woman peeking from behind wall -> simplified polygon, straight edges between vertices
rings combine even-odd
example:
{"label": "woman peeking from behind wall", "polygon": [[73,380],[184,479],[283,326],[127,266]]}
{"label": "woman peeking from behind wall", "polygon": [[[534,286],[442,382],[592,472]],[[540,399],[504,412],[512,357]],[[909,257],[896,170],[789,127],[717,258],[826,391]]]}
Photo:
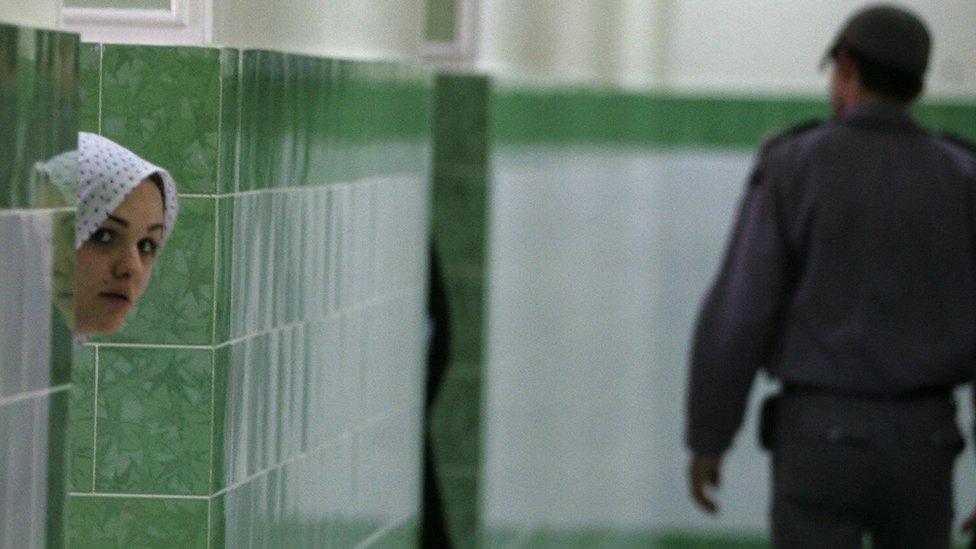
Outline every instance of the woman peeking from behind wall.
{"label": "woman peeking from behind wall", "polygon": [[[72,322],[75,335],[106,334],[122,329],[126,317],[147,286],[156,260],[174,227],[178,211],[176,184],[168,171],[143,160],[130,151],[101,136],[82,132],[79,136],[79,150],[55,158],[38,168],[64,193],[74,189],[77,202],[74,227],[75,267],[58,268],[55,256],[56,299],[58,306]],[[69,275],[74,271],[73,285]]]}

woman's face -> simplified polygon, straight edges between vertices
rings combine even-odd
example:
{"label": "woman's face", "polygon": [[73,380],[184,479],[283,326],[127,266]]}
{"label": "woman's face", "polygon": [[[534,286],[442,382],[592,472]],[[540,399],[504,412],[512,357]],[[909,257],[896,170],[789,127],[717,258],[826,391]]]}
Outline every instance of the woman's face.
{"label": "woman's face", "polygon": [[110,333],[120,330],[127,314],[140,297],[150,278],[157,251],[163,235],[163,223],[164,211],[161,193],[154,182],[147,179],[138,185],[77,251],[75,302],[75,330],[77,334]]}

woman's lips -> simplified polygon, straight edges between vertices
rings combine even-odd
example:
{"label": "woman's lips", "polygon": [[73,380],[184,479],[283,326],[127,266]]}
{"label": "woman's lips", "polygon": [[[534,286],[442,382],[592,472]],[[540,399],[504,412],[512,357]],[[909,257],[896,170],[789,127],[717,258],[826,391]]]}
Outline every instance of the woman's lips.
{"label": "woman's lips", "polygon": [[111,305],[111,306],[119,308],[124,308],[129,306],[130,302],[129,298],[125,294],[109,292],[103,292],[98,295]]}

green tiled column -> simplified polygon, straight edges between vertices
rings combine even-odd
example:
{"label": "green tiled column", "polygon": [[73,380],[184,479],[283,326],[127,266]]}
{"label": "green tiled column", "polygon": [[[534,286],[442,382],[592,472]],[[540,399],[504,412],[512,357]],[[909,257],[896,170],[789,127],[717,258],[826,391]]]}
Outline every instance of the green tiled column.
{"label": "green tiled column", "polygon": [[121,333],[93,341],[79,358],[71,455],[70,538],[74,545],[217,547],[265,546],[306,547],[369,545],[413,537],[419,506],[419,446],[431,81],[426,70],[401,64],[352,62],[267,52],[225,49],[86,45],[82,78],[87,125],[172,171],[180,190],[180,218],[140,304]]}
{"label": "green tiled column", "polygon": [[38,164],[76,148],[78,120],[78,37],[70,34],[0,25],[0,351],[0,547],[62,547],[64,543],[65,450],[71,359],[70,321],[74,270],[73,230],[74,220],[74,195],[53,185]]}
{"label": "green tiled column", "polygon": [[488,224],[488,137],[489,81],[485,76],[463,75],[441,75],[437,78],[435,113],[435,152],[432,223],[435,244],[439,251],[445,279],[451,325],[450,363],[434,407],[431,427],[437,473],[450,536],[458,547],[474,547],[478,538],[478,505],[479,499],[481,410],[485,289],[485,264]]}
{"label": "green tiled column", "polygon": [[156,266],[149,286],[121,333],[93,338],[78,354],[73,376],[77,387],[72,403],[69,477],[68,546],[208,547],[214,421],[214,371],[217,353],[214,336],[219,168],[219,136],[223,88],[221,50],[82,44],[80,77],[82,129],[102,134],[172,172],[180,190],[180,213],[177,225]]}

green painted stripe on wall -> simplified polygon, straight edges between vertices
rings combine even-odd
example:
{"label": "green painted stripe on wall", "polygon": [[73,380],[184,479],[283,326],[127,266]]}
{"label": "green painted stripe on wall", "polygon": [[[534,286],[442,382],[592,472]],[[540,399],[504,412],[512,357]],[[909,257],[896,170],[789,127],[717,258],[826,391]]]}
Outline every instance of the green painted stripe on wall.
{"label": "green painted stripe on wall", "polygon": [[[531,90],[503,88],[494,92],[491,108],[491,130],[494,141],[501,144],[562,143],[611,144],[668,148],[698,147],[709,148],[754,148],[768,134],[813,119],[826,119],[831,115],[826,99],[806,98],[764,98],[645,94],[566,88]],[[976,99],[971,103],[926,103],[916,107],[915,112],[923,125],[935,131],[947,131],[976,142]]]}

